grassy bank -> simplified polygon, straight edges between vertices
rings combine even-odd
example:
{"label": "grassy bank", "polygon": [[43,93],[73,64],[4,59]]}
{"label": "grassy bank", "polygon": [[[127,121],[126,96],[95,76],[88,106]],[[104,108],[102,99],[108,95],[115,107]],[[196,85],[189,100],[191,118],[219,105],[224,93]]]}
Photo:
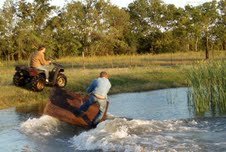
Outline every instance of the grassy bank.
{"label": "grassy bank", "polygon": [[[112,94],[127,92],[143,91],[174,87],[183,86],[186,84],[186,80],[184,78],[183,68],[180,66],[169,67],[157,66],[148,66],[144,67],[106,68],[85,69],[81,68],[65,68],[65,74],[68,79],[68,84],[66,88],[73,91],[84,93],[89,84],[93,79],[97,77],[100,71],[105,70],[111,75],[110,80],[112,84],[112,88],[109,93]],[[49,93],[51,89],[50,87],[46,87],[44,91],[39,93],[28,90],[24,88],[15,87],[12,83],[12,79],[14,72],[14,68],[12,65],[8,65],[1,68],[0,82],[1,87],[0,88],[0,109],[11,107],[19,106],[24,105],[28,106],[40,103],[44,106],[48,99]]]}
{"label": "grassy bank", "polygon": [[[197,61],[204,60],[205,58],[205,54],[204,50],[199,52],[181,52],[173,53],[155,54],[133,55],[108,56],[96,57],[91,57],[87,56],[81,57],[69,57],[60,59],[58,60],[66,66],[67,67],[76,68],[80,68],[87,69],[100,67],[103,68],[115,68],[136,67],[145,67],[155,65],[162,65],[166,66],[179,65],[184,65],[191,64]],[[225,57],[225,53],[222,51],[211,51],[210,54],[210,58],[213,59],[221,59]]]}

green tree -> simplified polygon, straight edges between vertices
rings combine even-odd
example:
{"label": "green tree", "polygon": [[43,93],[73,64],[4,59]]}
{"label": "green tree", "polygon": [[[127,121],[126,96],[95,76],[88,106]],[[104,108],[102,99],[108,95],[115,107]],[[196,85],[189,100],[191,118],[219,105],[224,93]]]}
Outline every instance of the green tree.
{"label": "green tree", "polygon": [[226,8],[225,10],[226,6],[226,1],[224,0],[222,0],[218,2],[218,6],[219,14],[218,19],[216,24],[213,28],[213,34],[215,37],[215,44],[217,45],[217,49],[224,50],[226,50]]}
{"label": "green tree", "polygon": [[13,58],[14,48],[15,50],[13,43],[14,45],[13,38],[13,34],[14,36],[13,30],[15,26],[14,24],[15,16],[14,16],[16,9],[14,5],[12,0],[6,0],[0,13],[0,48],[0,52],[3,59],[8,60],[12,59]]}
{"label": "green tree", "polygon": [[189,35],[190,43],[190,44],[192,47],[189,48],[192,50],[198,51],[199,49],[198,47],[201,42],[202,32],[202,15],[201,10],[197,7],[193,7],[189,5],[185,6],[185,11],[188,16],[189,21],[188,22],[185,27]]}
{"label": "green tree", "polygon": [[68,48],[73,52],[77,52],[77,54],[81,54],[81,52],[85,52],[85,54],[90,55],[99,55],[114,54],[127,53],[132,48],[128,42],[129,40],[125,38],[125,35],[129,35],[129,14],[124,10],[112,5],[108,1],[100,0],[87,0],[83,2],[73,2],[68,4],[65,9],[62,13],[59,18],[62,22],[62,26],[57,30],[62,32],[61,35],[62,37],[68,36],[70,41],[72,41],[74,47]]}
{"label": "green tree", "polygon": [[199,7],[201,11],[202,16],[201,21],[202,19],[202,24],[201,24],[203,28],[204,34],[205,45],[206,55],[206,59],[210,58],[209,57],[209,42],[212,36],[213,38],[213,35],[211,35],[211,32],[216,23],[217,17],[218,19],[217,6],[217,2],[214,0],[215,1],[204,3],[203,5],[199,6]]}
{"label": "green tree", "polygon": [[206,58],[209,58],[209,49],[226,49],[226,35],[225,0],[218,1],[214,0],[195,7],[188,5],[184,8],[178,8],[171,4],[164,4],[162,0],[136,0],[129,5],[128,9],[118,7],[113,5],[107,0],[93,0],[73,1],[69,3],[62,8],[49,5],[50,0],[34,0],[32,3],[25,0],[16,1],[10,0],[6,0],[4,5],[0,10],[0,55],[2,59],[17,59],[27,59],[32,51],[37,49],[38,45],[43,44],[47,46],[47,50],[48,55],[53,55],[57,57],[76,55],[82,54],[83,51],[87,55],[127,54],[130,53],[156,53],[171,52],[189,50],[206,50]]}
{"label": "green tree", "polygon": [[43,44],[49,44],[47,39],[45,34],[44,33],[44,29],[45,31],[47,21],[50,19],[51,12],[56,8],[52,6],[50,6],[49,0],[34,0],[34,2],[32,3],[24,1],[19,1],[17,4],[18,7],[16,13],[17,18],[16,19],[16,25],[14,29],[14,34],[13,38],[15,42],[14,46],[18,49],[16,49],[15,54],[18,60],[22,58],[26,58],[30,55],[33,50],[37,49],[38,45]]}
{"label": "green tree", "polygon": [[[131,23],[133,27],[132,32],[134,32],[136,35],[137,40],[138,44],[138,52],[141,53],[149,52],[158,53],[165,51],[169,51],[172,50],[168,48],[172,42],[172,35],[171,30],[173,22],[172,17],[169,13],[173,11],[169,12],[170,9],[167,10],[167,5],[162,2],[164,1],[158,0],[137,0],[130,4],[129,5],[129,11],[131,19]],[[170,8],[176,9],[175,6],[171,5],[169,6],[173,6]]]}

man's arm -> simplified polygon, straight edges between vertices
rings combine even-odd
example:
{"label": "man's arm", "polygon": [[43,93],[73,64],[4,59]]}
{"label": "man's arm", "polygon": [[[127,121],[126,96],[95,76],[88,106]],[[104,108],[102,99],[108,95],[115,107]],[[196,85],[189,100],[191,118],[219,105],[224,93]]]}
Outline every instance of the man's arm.
{"label": "man's arm", "polygon": [[107,89],[107,93],[108,93],[111,87],[111,84],[109,80],[108,79]]}
{"label": "man's arm", "polygon": [[44,57],[44,54],[42,52],[40,55],[40,61],[41,65],[49,65],[50,61],[46,61]]}
{"label": "man's arm", "polygon": [[89,93],[93,92],[94,88],[95,90],[96,85],[96,81],[95,79],[87,89],[88,94]]}

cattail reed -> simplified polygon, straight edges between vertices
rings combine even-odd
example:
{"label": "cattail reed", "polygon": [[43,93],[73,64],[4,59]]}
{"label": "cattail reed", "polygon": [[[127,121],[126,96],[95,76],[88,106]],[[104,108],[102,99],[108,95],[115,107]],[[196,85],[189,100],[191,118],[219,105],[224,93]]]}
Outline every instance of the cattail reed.
{"label": "cattail reed", "polygon": [[188,70],[187,76],[188,80],[188,83],[191,88],[190,90],[189,88],[189,103],[193,105],[197,114],[206,114],[210,112],[210,114],[214,115],[215,114],[220,114],[226,112],[226,82],[225,78],[226,70],[226,62],[222,61],[202,61],[192,66],[192,68]]}

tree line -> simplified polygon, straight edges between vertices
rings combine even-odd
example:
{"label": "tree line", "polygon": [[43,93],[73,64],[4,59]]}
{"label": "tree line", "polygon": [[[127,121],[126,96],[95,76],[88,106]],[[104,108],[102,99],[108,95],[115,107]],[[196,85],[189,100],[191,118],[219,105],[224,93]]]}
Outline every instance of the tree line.
{"label": "tree line", "polygon": [[3,6],[0,10],[0,55],[2,60],[14,60],[27,59],[33,51],[37,50],[38,46],[45,45],[49,56],[60,57],[81,55],[83,53],[90,56],[103,55],[138,54],[139,53],[159,53],[183,51],[206,51],[206,58],[208,58],[208,50],[226,50],[226,1],[223,0],[207,2],[197,6],[186,5],[183,9],[172,4],[166,4],[160,0],[136,0],[128,5],[128,8],[120,8],[112,4],[107,0],[91,0],[73,1],[61,7],[54,6],[50,4],[50,0],[34,0],[32,3],[25,0],[6,0]]}

